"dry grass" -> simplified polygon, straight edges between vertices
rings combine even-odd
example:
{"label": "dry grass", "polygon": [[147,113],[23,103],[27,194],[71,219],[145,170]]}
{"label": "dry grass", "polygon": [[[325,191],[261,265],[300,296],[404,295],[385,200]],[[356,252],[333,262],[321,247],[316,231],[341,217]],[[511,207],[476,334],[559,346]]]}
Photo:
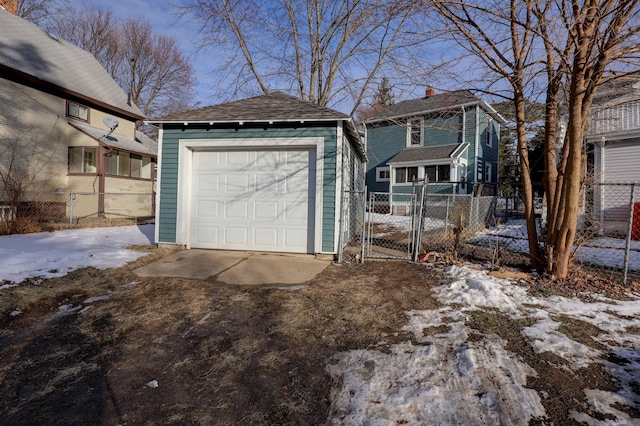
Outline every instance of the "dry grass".
{"label": "dry grass", "polygon": [[[305,288],[289,291],[272,287],[232,286],[211,280],[136,277],[131,270],[167,255],[171,251],[164,248],[143,248],[151,253],[124,267],[105,271],[85,268],[64,277],[4,290],[0,299],[0,369],[0,416],[6,424],[123,424],[282,425],[323,424],[328,416],[330,384],[324,365],[336,352],[368,348],[386,351],[391,344],[414,339],[404,330],[406,311],[436,309],[438,305],[431,295],[433,287],[444,279],[436,270],[404,262],[373,261],[362,264],[332,265]],[[583,403],[582,387],[615,388],[597,366],[571,375],[557,356],[535,354],[520,331],[535,320],[514,320],[496,311],[473,311],[467,324],[476,330],[469,339],[482,339],[488,334],[499,334],[509,349],[538,372],[539,377],[531,378],[531,386],[548,396],[544,404],[553,420],[561,423],[563,413],[578,402]],[[599,331],[567,318],[558,317],[569,337],[585,341]],[[51,319],[63,303],[87,308],[83,312]],[[425,333],[443,333],[447,324],[426,329]],[[85,305],[86,298],[106,295],[111,297]],[[146,386],[151,380],[158,380],[158,388]],[[10,316],[18,308],[22,314]]]}

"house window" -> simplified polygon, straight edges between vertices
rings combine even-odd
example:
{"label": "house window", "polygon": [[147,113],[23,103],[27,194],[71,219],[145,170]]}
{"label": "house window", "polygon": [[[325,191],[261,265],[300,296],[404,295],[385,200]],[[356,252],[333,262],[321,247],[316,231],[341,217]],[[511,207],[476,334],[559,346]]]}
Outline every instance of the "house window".
{"label": "house window", "polygon": [[484,181],[488,183],[492,182],[492,163],[487,162],[484,166],[484,171],[485,177]]}
{"label": "house window", "polygon": [[425,166],[425,176],[429,182],[450,182],[450,169],[451,171],[450,165],[446,164],[445,165],[441,165]]}
{"label": "house window", "polygon": [[493,135],[494,131],[493,126],[493,121],[490,117],[488,120],[485,136],[485,142],[486,146],[491,148],[493,145]]}
{"label": "house window", "polygon": [[408,127],[407,146],[422,146],[422,134],[423,124],[421,118],[413,118],[408,121]]}
{"label": "house window", "polygon": [[387,165],[386,167],[377,167],[376,170],[376,182],[388,182],[390,179],[390,169]]}
{"label": "house window", "polygon": [[113,150],[106,155],[106,175],[128,177],[146,179],[150,179],[151,177],[152,162],[151,158],[135,154],[131,154],[126,152]]}
{"label": "house window", "polygon": [[97,161],[96,160],[96,148],[80,147],[69,147],[69,173],[88,174],[95,174],[97,169],[96,168]]}
{"label": "house window", "polygon": [[67,116],[76,118],[85,121],[89,121],[89,108],[83,105],[71,101],[67,101]]}
{"label": "house window", "polygon": [[406,183],[410,183],[418,179],[418,167],[401,167],[395,169],[395,184]]}

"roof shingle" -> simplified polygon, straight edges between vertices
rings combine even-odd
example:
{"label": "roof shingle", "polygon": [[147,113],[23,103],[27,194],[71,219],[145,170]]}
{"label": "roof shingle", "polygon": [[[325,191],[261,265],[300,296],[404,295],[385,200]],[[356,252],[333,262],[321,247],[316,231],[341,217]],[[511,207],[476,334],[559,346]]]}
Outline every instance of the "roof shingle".
{"label": "roof shingle", "polygon": [[5,68],[50,84],[64,90],[112,107],[136,118],[143,118],[143,113],[137,106],[128,104],[127,95],[90,53],[64,40],[53,36],[37,26],[0,8],[0,69]]}
{"label": "roof shingle", "polygon": [[410,147],[401,151],[395,156],[388,161],[389,164],[411,162],[450,159],[457,149],[460,148],[459,153],[462,153],[465,144],[449,144],[449,145],[429,147]]}
{"label": "roof shingle", "polygon": [[350,119],[346,114],[299,99],[293,96],[278,92],[273,92],[267,94],[187,111],[172,114],[149,121],[155,123],[178,121],[223,122],[254,121],[281,121],[304,120],[339,120]]}

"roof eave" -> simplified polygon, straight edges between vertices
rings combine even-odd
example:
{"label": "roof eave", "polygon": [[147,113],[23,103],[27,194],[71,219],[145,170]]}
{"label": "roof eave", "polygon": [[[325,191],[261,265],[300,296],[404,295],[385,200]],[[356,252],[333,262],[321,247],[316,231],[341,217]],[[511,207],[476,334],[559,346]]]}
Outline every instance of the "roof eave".
{"label": "roof eave", "polygon": [[201,124],[213,125],[216,124],[237,124],[241,125],[244,123],[267,123],[271,124],[276,123],[290,123],[321,122],[344,121],[349,119],[345,117],[340,118],[336,117],[334,118],[315,118],[293,119],[266,119],[252,120],[254,119],[242,120],[237,119],[231,120],[195,120],[191,119],[175,120],[162,120],[158,119],[144,120],[144,124],[174,124],[178,125]]}
{"label": "roof eave", "polygon": [[363,121],[364,124],[386,121],[390,121],[415,116],[428,114],[449,109],[456,109],[479,105],[488,110],[491,115],[503,125],[507,122],[496,110],[483,100],[479,100],[476,101],[452,105],[444,107],[425,110],[421,110],[409,113],[396,115],[392,116],[368,119]]}
{"label": "roof eave", "polygon": [[27,85],[43,92],[49,93],[56,96],[65,95],[88,104],[88,106],[98,107],[123,117],[130,118],[134,120],[143,120],[145,117],[95,99],[74,91],[70,90],[47,81],[38,78],[31,75],[0,64],[0,72],[6,77],[17,83]]}

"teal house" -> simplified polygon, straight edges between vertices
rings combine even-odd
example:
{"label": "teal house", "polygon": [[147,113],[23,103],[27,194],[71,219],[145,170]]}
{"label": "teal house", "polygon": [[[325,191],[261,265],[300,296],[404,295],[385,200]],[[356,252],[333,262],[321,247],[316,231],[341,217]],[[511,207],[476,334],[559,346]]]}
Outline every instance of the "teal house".
{"label": "teal house", "polygon": [[471,194],[479,183],[497,183],[498,167],[498,151],[500,128],[506,121],[487,103],[465,90],[436,94],[432,88],[428,88],[423,98],[399,102],[381,111],[364,121],[368,162],[366,169],[366,183],[368,192],[411,193],[414,180],[429,182],[428,193],[457,194]]}
{"label": "teal house", "polygon": [[183,112],[148,121],[159,127],[159,141],[155,239],[158,244],[176,245],[193,248],[322,254],[337,254],[341,227],[351,220],[349,215],[341,214],[345,190],[362,190],[364,186],[364,164],[366,157],[361,139],[351,118],[344,114],[279,92]]}

